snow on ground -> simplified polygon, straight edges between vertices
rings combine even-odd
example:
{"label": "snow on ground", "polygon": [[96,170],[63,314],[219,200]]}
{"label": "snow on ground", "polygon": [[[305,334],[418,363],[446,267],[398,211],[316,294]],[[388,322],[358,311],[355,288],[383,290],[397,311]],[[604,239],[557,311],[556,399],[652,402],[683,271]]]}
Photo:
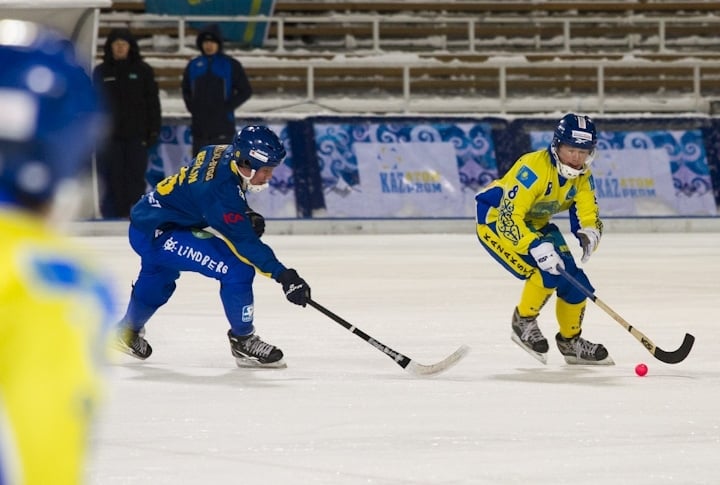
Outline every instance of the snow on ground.
{"label": "snow on ground", "polygon": [[[474,350],[449,372],[430,378],[413,378],[386,356],[312,308],[299,308],[285,301],[278,284],[259,276],[256,285],[256,322],[259,334],[286,351],[287,370],[236,369],[225,335],[227,329],[215,282],[190,273],[181,276],[175,297],[151,320],[146,333],[156,352],[144,363],[119,354],[109,369],[108,394],[95,435],[89,478],[90,485],[263,483],[284,484],[536,484],[715,484],[720,473],[720,428],[717,302],[720,253],[717,233],[607,234],[586,269],[601,299],[667,351],[679,346],[686,331],[698,338],[686,362],[671,366],[657,361],[630,334],[592,302],[588,307],[584,336],[607,345],[617,365],[603,368],[566,366],[552,343],[547,367],[540,364],[510,341],[509,320],[522,283],[503,272],[469,234],[345,235],[267,235],[278,256],[308,280],[316,300],[377,339],[423,364],[438,361],[465,343]],[[122,236],[77,238],[99,256],[115,280],[121,306],[126,302],[139,263]],[[551,338],[556,331],[552,299],[539,321],[546,336]],[[649,374],[644,379],[633,375],[638,362],[649,364]]]}

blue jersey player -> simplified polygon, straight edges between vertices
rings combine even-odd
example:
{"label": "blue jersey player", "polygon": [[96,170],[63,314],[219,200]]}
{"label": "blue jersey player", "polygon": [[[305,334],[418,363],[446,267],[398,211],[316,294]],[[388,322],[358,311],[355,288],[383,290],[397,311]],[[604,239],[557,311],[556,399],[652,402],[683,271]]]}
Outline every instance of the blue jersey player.
{"label": "blue jersey player", "polygon": [[151,356],[152,348],[144,337],[146,324],[157,309],[168,301],[176,287],[176,281],[182,271],[196,272],[219,281],[221,300],[230,325],[228,333],[232,353],[239,367],[285,367],[282,350],[260,339],[254,328],[253,281],[257,271],[280,282],[288,301],[305,307],[310,297],[310,288],[294,269],[288,269],[279,261],[270,247],[260,240],[264,227],[264,219],[249,208],[245,195],[247,191],[255,192],[266,188],[274,170],[283,160],[286,154],[281,142],[273,131],[263,126],[247,126],[236,134],[231,145],[213,145],[204,147],[189,165],[160,182],[133,207],[130,218],[129,239],[131,246],[141,258],[141,269],[134,285],[126,313],[120,323],[119,346],[121,350],[140,359]]}

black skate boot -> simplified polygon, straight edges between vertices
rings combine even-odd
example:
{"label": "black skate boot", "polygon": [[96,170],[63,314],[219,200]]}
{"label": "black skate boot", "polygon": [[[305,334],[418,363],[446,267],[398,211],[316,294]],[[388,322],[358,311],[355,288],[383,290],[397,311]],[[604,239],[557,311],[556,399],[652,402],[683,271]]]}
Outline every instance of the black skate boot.
{"label": "black skate boot", "polygon": [[595,344],[582,338],[579,334],[569,339],[563,338],[559,332],[556,336],[556,341],[558,349],[565,359],[566,363],[576,365],[614,365],[614,362],[608,353],[607,349],[601,344]]}
{"label": "black skate boot", "polygon": [[138,333],[128,327],[123,326],[118,330],[116,342],[116,348],[125,353],[141,360],[147,359],[152,353],[152,348],[148,342],[144,337],[145,331],[143,327]]}
{"label": "black skate boot", "polygon": [[235,357],[237,366],[242,367],[281,368],[285,368],[286,364],[283,359],[283,352],[278,348],[271,344],[265,342],[258,336],[254,334],[242,337],[237,337],[228,330],[228,337],[230,342],[232,355]]}
{"label": "black skate boot", "polygon": [[535,317],[520,317],[517,308],[514,311],[512,319],[512,330],[511,339],[543,364],[547,363],[547,354],[549,347],[548,342],[544,337],[538,326],[537,321]]}

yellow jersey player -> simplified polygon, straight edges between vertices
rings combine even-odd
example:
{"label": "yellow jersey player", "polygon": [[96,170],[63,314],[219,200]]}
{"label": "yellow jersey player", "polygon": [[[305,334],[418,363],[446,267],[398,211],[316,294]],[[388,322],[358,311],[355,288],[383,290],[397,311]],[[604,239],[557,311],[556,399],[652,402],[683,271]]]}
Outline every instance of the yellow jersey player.
{"label": "yellow jersey player", "polygon": [[594,122],[585,115],[567,114],[558,122],[550,147],[522,155],[503,177],[491,183],[476,196],[477,220],[476,230],[480,242],[493,257],[514,276],[525,281],[520,300],[512,315],[512,340],[543,363],[547,362],[548,343],[538,326],[537,318],[541,310],[553,293],[557,296],[555,309],[559,330],[556,336],[557,347],[568,364],[614,364],[605,347],[580,337],[587,297],[560,275],[556,267],[561,266],[590,290],[594,290],[582,269],[577,266],[561,232],[550,220],[557,213],[569,211],[571,232],[577,237],[583,251],[581,262],[586,263],[597,247],[602,234],[602,226],[590,166],[596,154],[597,136]]}
{"label": "yellow jersey player", "polygon": [[81,251],[72,249],[67,241],[54,233],[47,218],[61,183],[73,180],[91,159],[92,150],[100,135],[104,119],[88,75],[74,60],[74,49],[69,41],[34,23],[6,19],[0,21],[0,198],[0,381],[0,485],[76,485],[83,481],[88,430],[98,391],[99,379],[98,363],[105,350],[104,325],[112,311],[110,291],[99,275],[80,258]]}

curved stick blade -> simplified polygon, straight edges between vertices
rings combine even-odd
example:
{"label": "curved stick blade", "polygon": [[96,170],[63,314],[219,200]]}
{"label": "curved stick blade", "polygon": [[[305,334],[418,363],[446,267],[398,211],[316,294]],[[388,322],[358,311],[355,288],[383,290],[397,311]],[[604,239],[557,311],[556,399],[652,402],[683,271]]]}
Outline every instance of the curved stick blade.
{"label": "curved stick blade", "polygon": [[470,350],[470,347],[466,345],[462,345],[453,353],[441,361],[430,365],[425,365],[412,361],[404,369],[415,376],[426,376],[439,374],[447,370],[456,364],[468,354]]}
{"label": "curved stick blade", "polygon": [[661,361],[666,363],[673,364],[683,361],[689,354],[693,346],[695,339],[693,335],[686,333],[683,341],[681,345],[677,350],[670,352],[665,351],[657,347],[653,353],[654,356]]}

